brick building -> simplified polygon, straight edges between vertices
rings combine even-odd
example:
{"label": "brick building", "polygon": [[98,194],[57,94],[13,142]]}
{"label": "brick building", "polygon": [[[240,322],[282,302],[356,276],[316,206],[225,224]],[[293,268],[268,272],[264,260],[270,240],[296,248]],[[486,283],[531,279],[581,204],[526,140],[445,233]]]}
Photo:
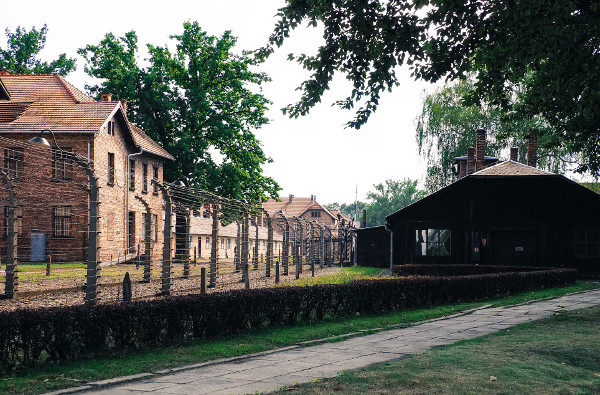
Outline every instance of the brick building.
{"label": "brick building", "polygon": [[[198,215],[193,215],[190,220],[190,256],[193,257],[195,252],[196,257],[205,259],[210,258],[212,249],[212,220],[210,216]],[[233,259],[237,243],[238,231],[238,226],[235,222],[223,226],[219,223],[217,246],[217,257],[221,259]],[[249,241],[249,253],[252,257],[255,247],[256,231],[258,227],[258,254],[265,256],[267,252],[268,230],[264,218],[257,218],[250,221],[248,237]],[[281,251],[283,238],[281,231],[278,226],[274,226],[273,241],[273,249],[275,257]]]}
{"label": "brick building", "polygon": [[[98,179],[99,191],[99,254],[101,262],[114,259],[134,250],[144,237],[144,222],[150,220],[153,257],[160,257],[163,243],[162,234],[163,207],[161,192],[150,183],[154,177],[162,182],[164,161],[174,158],[137,127],[129,122],[126,115],[126,103],[111,100],[111,95],[103,93],[101,101],[93,100],[58,75],[12,75],[0,71],[0,163],[14,185],[17,207],[18,254],[21,260],[45,260],[50,255],[54,261],[76,261],[85,259],[87,242],[88,208],[87,177],[82,168],[65,157],[64,151],[75,153],[88,160]],[[37,136],[45,129],[53,131],[56,142],[48,131],[43,135],[52,145],[51,149],[28,142],[32,137]],[[3,182],[0,188],[0,203],[4,208],[4,223],[6,228],[6,207],[8,203],[6,186]],[[0,240],[0,249],[4,251],[6,244],[6,230]],[[151,209],[150,219],[145,216],[146,209],[142,199]]]}
{"label": "brick building", "polygon": [[335,227],[338,222],[338,217],[316,201],[316,196],[311,194],[310,198],[302,197],[296,197],[290,194],[288,199],[282,198],[278,201],[274,199],[270,199],[262,205],[265,210],[272,216],[273,216],[282,211],[286,217],[295,217],[312,222],[316,221],[320,224],[326,225],[330,227]]}

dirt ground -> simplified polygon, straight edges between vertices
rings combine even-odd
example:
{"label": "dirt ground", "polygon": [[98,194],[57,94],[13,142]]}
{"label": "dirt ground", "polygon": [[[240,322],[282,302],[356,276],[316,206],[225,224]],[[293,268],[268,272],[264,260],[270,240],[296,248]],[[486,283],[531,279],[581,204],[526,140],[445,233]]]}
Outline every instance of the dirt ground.
{"label": "dirt ground", "polygon": [[[15,299],[0,299],[0,311],[30,308],[75,305],[84,303],[85,268],[61,268],[56,264],[52,269],[52,277],[46,277],[43,271],[19,271],[18,290]],[[99,283],[98,303],[117,303],[122,301],[122,282],[126,272],[130,273],[133,300],[160,298],[161,284],[160,263],[152,266],[150,283],[142,283],[144,268],[140,265],[137,269],[135,264],[120,264],[102,268]],[[207,263],[190,266],[190,274],[188,279],[182,278],[183,265],[174,265],[171,274],[171,295],[198,294],[201,289],[201,267],[206,268],[206,281],[209,282],[209,268]],[[226,263],[219,266],[216,288],[207,288],[208,293],[244,288],[241,273],[235,273],[232,263]],[[260,264],[258,270],[249,269],[250,289],[275,286],[275,267],[271,267],[271,276],[267,279],[265,264]],[[284,269],[280,268],[280,283],[296,281],[295,268],[291,265],[287,276],[282,275]],[[315,276],[330,274],[340,271],[339,267],[319,269],[318,265],[315,269]],[[311,277],[310,266],[305,265],[299,278]],[[0,274],[1,287],[0,291],[4,293],[4,270]]]}

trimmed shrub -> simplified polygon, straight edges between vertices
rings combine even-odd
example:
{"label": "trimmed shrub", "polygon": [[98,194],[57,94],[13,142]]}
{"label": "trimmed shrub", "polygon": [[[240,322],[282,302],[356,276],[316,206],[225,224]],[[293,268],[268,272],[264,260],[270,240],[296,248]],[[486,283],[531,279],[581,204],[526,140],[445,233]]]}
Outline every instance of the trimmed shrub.
{"label": "trimmed shrub", "polygon": [[497,273],[508,272],[527,272],[547,270],[553,268],[543,267],[521,266],[482,265],[452,264],[408,264],[404,265],[393,265],[393,274],[405,276],[415,275],[426,276],[462,276]]}
{"label": "trimmed shrub", "polygon": [[92,308],[81,305],[58,308],[28,309],[0,312],[0,372],[33,365],[42,357],[57,361],[101,355],[115,351],[160,346],[181,342],[190,338],[212,338],[233,335],[266,328],[285,326],[364,314],[378,314],[405,309],[503,296],[515,292],[547,287],[563,287],[576,281],[577,270],[568,269],[550,269],[527,272],[515,272],[460,276],[433,277],[429,276],[394,279],[363,280],[342,284],[321,285],[309,287],[284,287],[234,291],[204,295],[175,296],[162,299],[115,304],[98,305]]}

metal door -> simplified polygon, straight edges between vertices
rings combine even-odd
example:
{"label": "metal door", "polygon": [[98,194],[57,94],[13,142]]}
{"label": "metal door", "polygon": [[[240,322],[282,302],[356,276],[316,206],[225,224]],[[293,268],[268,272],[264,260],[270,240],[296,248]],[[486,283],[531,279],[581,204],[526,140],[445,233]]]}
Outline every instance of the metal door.
{"label": "metal door", "polygon": [[46,234],[41,232],[32,232],[31,236],[30,261],[46,261]]}

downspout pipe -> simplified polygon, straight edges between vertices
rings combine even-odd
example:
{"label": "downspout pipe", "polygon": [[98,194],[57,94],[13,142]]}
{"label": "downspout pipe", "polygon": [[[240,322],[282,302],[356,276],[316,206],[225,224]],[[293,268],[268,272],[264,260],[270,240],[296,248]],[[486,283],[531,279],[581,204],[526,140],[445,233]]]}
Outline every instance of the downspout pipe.
{"label": "downspout pipe", "polygon": [[126,248],[125,257],[129,252],[129,237],[130,239],[129,230],[129,202],[130,180],[129,165],[131,158],[135,156],[140,156],[144,152],[144,148],[136,147],[140,149],[140,151],[136,153],[128,154],[126,162],[126,172],[125,176],[127,181],[126,184],[126,208],[125,212],[126,224]]}
{"label": "downspout pipe", "polygon": [[393,275],[393,230],[391,226],[387,221],[385,225],[385,230],[389,232],[390,232],[390,269],[392,272]]}

